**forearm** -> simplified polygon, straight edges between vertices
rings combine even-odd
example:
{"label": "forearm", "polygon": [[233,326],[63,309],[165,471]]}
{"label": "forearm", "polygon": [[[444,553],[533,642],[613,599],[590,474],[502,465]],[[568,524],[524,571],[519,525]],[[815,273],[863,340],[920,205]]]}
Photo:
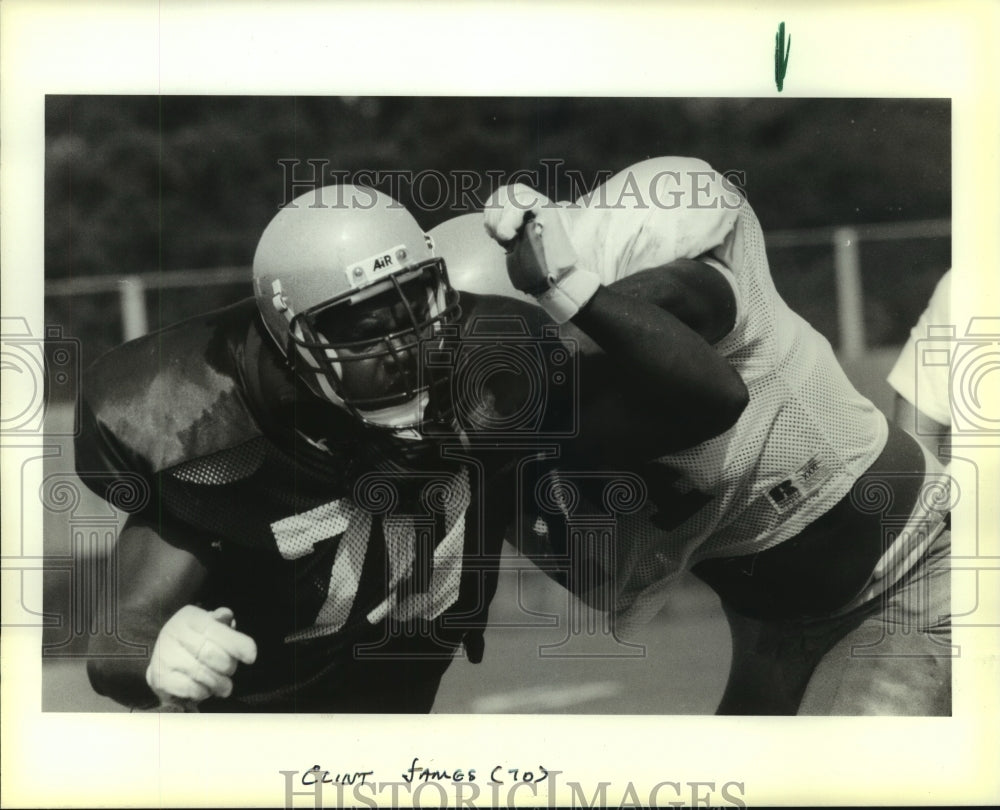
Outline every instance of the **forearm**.
{"label": "forearm", "polygon": [[573,447],[607,445],[613,457],[624,457],[614,445],[621,439],[649,458],[692,446],[726,431],[739,417],[748,402],[748,393],[739,374],[711,344],[730,332],[736,320],[736,298],[726,272],[713,263],[680,258],[643,270],[627,268],[626,279],[602,287],[605,268],[589,267],[582,261],[570,239],[564,211],[529,189],[515,184],[496,194],[484,213],[487,232],[507,250],[506,267],[512,286],[531,295],[557,325],[569,322],[582,336],[581,388],[578,403],[582,418],[579,436]]}
{"label": "forearm", "polygon": [[161,625],[143,618],[140,614],[127,610],[121,610],[118,618],[117,633],[120,638],[135,646],[132,650],[135,656],[121,657],[121,646],[102,642],[104,637],[100,637],[88,647],[87,675],[94,691],[123,705],[135,708],[153,708],[160,702],[146,682],[146,671]]}
{"label": "forearm", "polygon": [[649,439],[659,448],[678,449],[691,446],[725,431],[735,423],[748,401],[747,389],[738,373],[709,343],[672,313],[649,301],[620,294],[611,287],[602,287],[574,318],[573,323],[595,341],[608,356],[607,373],[613,374],[627,399],[633,405],[637,419],[649,422],[657,433]]}
{"label": "forearm", "polygon": [[[159,702],[146,682],[146,673],[156,641],[164,625],[182,606],[196,602],[207,575],[206,563],[192,550],[187,550],[181,546],[191,540],[192,532],[180,527],[170,527],[132,515],[123,528],[116,547],[118,600],[115,638],[100,635],[93,637],[88,652],[87,672],[94,690],[125,705],[142,708],[156,706]],[[120,640],[134,646],[135,657],[122,657]]]}
{"label": "forearm", "polygon": [[732,328],[736,318],[736,303],[727,282],[720,273],[702,261],[684,259],[672,261],[668,266],[642,270],[619,279],[608,285],[608,289],[628,298],[644,301],[670,313],[709,343],[714,344],[725,336]]}

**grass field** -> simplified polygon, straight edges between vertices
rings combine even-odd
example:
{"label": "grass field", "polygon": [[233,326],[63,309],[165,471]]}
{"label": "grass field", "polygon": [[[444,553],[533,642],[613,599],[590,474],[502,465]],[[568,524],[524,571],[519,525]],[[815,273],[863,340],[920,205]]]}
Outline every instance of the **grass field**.
{"label": "grass field", "polygon": [[[610,714],[711,714],[722,692],[729,665],[729,634],[713,594],[694,580],[680,587],[661,616],[630,640],[643,645],[642,657],[612,657],[623,652],[610,638],[595,636],[582,639],[575,650],[596,657],[586,659],[541,657],[539,647],[557,644],[565,638],[565,596],[546,581],[528,587],[531,603],[560,617],[559,628],[490,628],[486,634],[486,655],[478,666],[457,658],[445,676],[434,709],[434,713],[587,713]],[[126,711],[122,707],[95,694],[89,686],[81,657],[43,661],[42,710],[61,712]],[[516,580],[511,576],[501,581],[492,616],[516,621]]]}
{"label": "grass field", "polygon": [[[475,666],[463,660],[456,662],[445,676],[434,712],[666,714],[711,714],[716,707],[728,674],[730,654],[729,632],[714,594],[692,577],[681,584],[657,619],[626,640],[643,647],[639,650],[624,647],[608,636],[575,637],[572,651],[594,658],[543,658],[539,649],[566,640],[567,615],[565,594],[550,582],[540,582],[526,589],[525,601],[559,617],[559,627],[506,629],[493,626],[486,632],[486,654],[483,662]],[[490,617],[494,620],[517,620],[516,584],[511,576],[501,583]]]}

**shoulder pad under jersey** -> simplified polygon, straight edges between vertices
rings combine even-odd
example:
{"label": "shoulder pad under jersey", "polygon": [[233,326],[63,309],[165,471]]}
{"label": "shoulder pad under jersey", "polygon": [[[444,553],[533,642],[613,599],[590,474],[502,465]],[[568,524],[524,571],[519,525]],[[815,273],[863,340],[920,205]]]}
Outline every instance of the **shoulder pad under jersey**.
{"label": "shoulder pad under jersey", "polygon": [[601,274],[603,283],[607,284],[641,270],[664,265],[679,259],[695,259],[720,247],[735,227],[738,209],[746,202],[735,185],[704,161],[685,157],[659,157],[639,162],[618,173],[579,199],[574,206],[572,239],[582,259]]}
{"label": "shoulder pad under jersey", "polygon": [[82,423],[77,445],[77,465],[102,464],[151,475],[183,463],[234,447],[262,434],[249,408],[238,359],[257,309],[252,298],[238,304],[198,316],[121,345],[98,359],[84,374],[82,389]]}

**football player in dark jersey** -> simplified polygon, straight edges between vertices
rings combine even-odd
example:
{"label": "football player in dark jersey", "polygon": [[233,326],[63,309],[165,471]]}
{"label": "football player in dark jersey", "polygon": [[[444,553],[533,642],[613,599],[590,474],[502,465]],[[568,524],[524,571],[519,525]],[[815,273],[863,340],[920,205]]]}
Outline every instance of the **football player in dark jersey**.
{"label": "football player in dark jersey", "polygon": [[[567,377],[569,352],[548,334],[536,308],[492,296],[459,295],[449,282],[445,262],[407,210],[373,189],[343,185],[310,192],[279,211],[261,237],[254,260],[255,297],[129,342],[97,360],[84,377],[76,462],[78,474],[94,491],[131,511],[118,543],[118,636],[147,646],[148,657],[105,657],[99,640],[89,652],[88,673],[95,690],[131,707],[212,711],[416,712],[431,709],[441,676],[461,645],[478,660],[504,529],[517,511],[513,471],[554,443],[563,458],[577,454],[612,468],[655,449],[666,452],[724,431],[747,404],[745,387],[730,366],[696,333],[657,305],[624,297],[570,273],[553,276],[551,294],[560,312],[606,351]],[[518,326],[484,340],[475,327],[482,315]],[[484,351],[458,385],[461,349],[471,343]],[[513,360],[526,354],[543,370],[533,381]]]}

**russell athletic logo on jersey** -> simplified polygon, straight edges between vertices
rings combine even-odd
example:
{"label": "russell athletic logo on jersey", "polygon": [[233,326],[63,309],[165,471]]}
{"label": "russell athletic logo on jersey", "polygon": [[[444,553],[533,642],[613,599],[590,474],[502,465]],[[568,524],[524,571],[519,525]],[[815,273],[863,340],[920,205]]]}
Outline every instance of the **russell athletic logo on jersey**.
{"label": "russell athletic logo on jersey", "polygon": [[816,492],[831,476],[832,472],[816,454],[789,478],[772,487],[768,492],[770,501],[777,511],[782,514],[788,511]]}

